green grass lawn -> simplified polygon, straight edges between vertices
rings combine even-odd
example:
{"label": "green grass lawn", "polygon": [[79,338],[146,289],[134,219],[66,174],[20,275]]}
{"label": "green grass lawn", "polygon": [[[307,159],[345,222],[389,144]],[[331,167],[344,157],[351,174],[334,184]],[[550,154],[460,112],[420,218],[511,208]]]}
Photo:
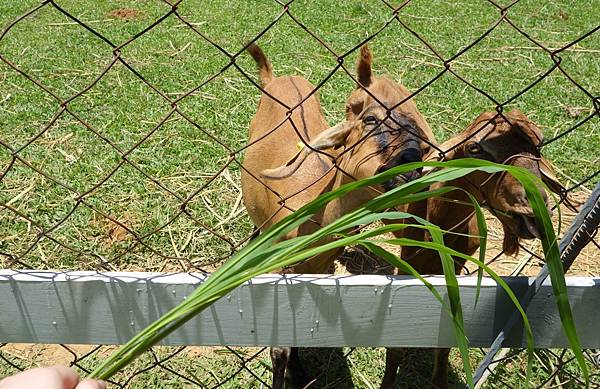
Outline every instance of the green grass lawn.
{"label": "green grass lawn", "polygon": [[[253,231],[240,199],[239,166],[233,161],[216,180],[210,180],[229,160],[230,154],[246,144],[248,126],[261,92],[233,66],[177,103],[179,108],[196,126],[171,110],[171,104],[119,61],[93,87],[69,103],[67,108],[99,134],[88,129],[67,112],[62,112],[46,132],[29,144],[62,109],[56,99],[0,61],[0,173],[10,166],[13,150],[26,162],[64,184],[68,189],[49,180],[18,160],[0,181],[0,200],[27,218],[3,207],[0,212],[0,266],[64,269],[96,269],[101,261],[118,270],[194,270],[228,254]],[[64,100],[90,85],[113,60],[111,46],[48,4],[16,25],[0,41],[0,55]],[[210,79],[230,63],[228,57],[172,15],[120,50],[120,57],[163,95],[174,101]],[[451,63],[451,70],[501,103],[523,90],[553,66],[552,58],[504,21],[494,31]],[[420,1],[411,2],[398,13],[400,20],[424,38],[446,60],[476,40],[498,20],[501,12],[488,1]],[[296,1],[289,8],[292,14],[339,55],[346,53],[390,21],[391,11],[382,1]],[[283,8],[274,1],[238,1],[234,2],[187,0],[177,7],[179,14],[228,53],[236,53],[281,14]],[[533,39],[551,49],[562,47],[595,28],[600,20],[600,5],[585,1],[522,1],[510,8],[509,19]],[[509,103],[507,110],[516,106],[536,122],[548,140],[580,122],[593,113],[592,99],[557,69],[533,88]],[[445,70],[441,60],[395,19],[370,41],[375,73],[387,75],[415,91]],[[335,57],[288,16],[284,15],[258,40],[279,75],[302,75],[317,86],[338,64]],[[414,98],[441,142],[461,131],[482,111],[495,109],[493,101],[447,72]],[[59,5],[119,47],[168,12],[171,7],[160,1],[60,1]],[[575,131],[542,149],[554,164],[562,181],[569,187],[595,172],[600,161],[600,122],[597,115]],[[562,69],[594,97],[600,95],[600,31],[560,53]],[[354,86],[352,80],[340,68],[319,90],[325,114],[330,124],[344,119],[344,102]],[[377,383],[382,372],[381,350],[366,350],[352,355],[362,377],[353,377],[356,387],[369,387],[360,380]],[[40,3],[36,1],[10,0],[0,2],[1,29]],[[256,80],[255,63],[244,53],[235,63]],[[25,254],[42,228],[49,229],[68,216],[68,219]],[[119,220],[143,239],[144,246],[110,220]],[[179,215],[182,201],[198,191],[187,206],[188,215]],[[129,162],[105,179],[123,161],[115,148],[127,154]],[[355,54],[351,53],[343,63],[353,73]],[[229,243],[207,231],[203,224],[225,238]],[[86,193],[82,203],[77,202],[78,195]],[[19,257],[22,264],[9,261]]]}
{"label": "green grass lawn", "polygon": [[[233,66],[178,103],[180,110],[200,127],[196,127],[174,112],[158,130],[151,132],[170,113],[170,104],[119,62],[95,86],[69,103],[69,109],[124,153],[144,139],[128,156],[129,160],[97,189],[89,192],[122,161],[116,149],[63,111],[48,131],[19,152],[19,156],[75,191],[65,189],[17,162],[0,183],[0,202],[7,203],[47,229],[73,212],[67,221],[49,235],[91,255],[76,254],[45,238],[21,260],[30,266],[56,268],[94,268],[100,260],[112,261],[117,268],[136,267],[158,271],[170,257],[190,258],[197,266],[229,254],[232,247],[197,225],[199,219],[235,245],[252,230],[239,201],[239,166],[233,162],[219,178],[203,187],[227,161],[230,153],[245,145],[249,121],[256,110],[259,91]],[[48,4],[13,27],[0,42],[0,54],[64,100],[88,86],[112,61],[112,47]],[[229,63],[229,59],[172,15],[121,50],[121,58],[166,96],[174,100],[205,82]],[[505,22],[452,63],[452,70],[500,102],[510,99],[552,66],[551,58]],[[474,41],[499,18],[499,11],[488,2],[437,2],[415,1],[401,10],[400,19],[432,45],[446,60]],[[380,2],[296,2],[290,6],[291,13],[338,54],[343,54],[380,29],[391,17],[390,9]],[[184,1],[177,10],[197,29],[231,54],[239,51],[243,44],[264,30],[283,10],[277,3],[246,1],[225,5],[216,1]],[[61,109],[57,101],[4,63],[0,62],[0,128],[2,142],[17,151],[38,134]],[[286,14],[258,40],[271,60],[277,74],[300,74],[317,85],[334,69],[337,59]],[[594,28],[600,17],[600,7],[590,7],[587,2],[541,4],[534,1],[522,1],[510,9],[510,20],[548,48],[560,48]],[[443,71],[443,63],[395,19],[369,43],[375,57],[375,71],[398,80],[414,91]],[[576,124],[593,112],[592,100],[557,70],[508,106],[519,108],[537,122],[548,139]],[[494,109],[495,104],[448,72],[416,96],[417,103],[441,142],[464,128],[482,111]],[[115,44],[120,46],[170,10],[164,3],[60,1],[59,5]],[[543,149],[559,170],[566,185],[580,180],[597,170],[600,127],[597,115],[576,131]],[[594,96],[599,94],[600,33],[595,33],[560,54],[564,70]],[[0,212],[1,251],[18,256],[28,247],[40,230],[4,208]],[[340,69],[319,89],[323,107],[330,124],[344,119],[344,101],[354,86],[352,80]],[[0,25],[4,27],[38,3],[31,1],[10,1],[0,4]],[[129,254],[119,255],[137,241],[128,234],[113,234],[118,227],[103,215],[124,223],[144,239],[146,246],[136,245]],[[178,213],[181,201],[202,187],[188,205],[190,216],[183,215],[164,228]],[[254,78],[254,63],[244,54],[235,62]],[[0,146],[0,167],[9,165],[11,150]],[[76,207],[76,193],[87,193],[84,204]],[[354,53],[344,61],[353,72]],[[218,144],[210,136],[220,139],[227,147]]]}

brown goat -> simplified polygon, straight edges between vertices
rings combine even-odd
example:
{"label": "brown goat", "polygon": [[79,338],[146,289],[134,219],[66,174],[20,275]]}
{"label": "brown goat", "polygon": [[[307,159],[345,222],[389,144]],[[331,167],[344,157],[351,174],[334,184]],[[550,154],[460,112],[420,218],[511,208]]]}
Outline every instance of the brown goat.
{"label": "brown goat", "polygon": [[[447,150],[444,161],[470,157],[525,168],[543,180],[552,191],[560,194],[562,187],[555,177],[547,162],[541,157],[538,148],[542,140],[542,135],[538,127],[519,111],[513,110],[503,116],[494,112],[483,113],[463,132],[440,146],[441,150]],[[478,202],[489,209],[501,221],[504,231],[503,249],[506,254],[515,254],[518,250],[518,240],[523,239],[532,239],[540,236],[533,214],[522,185],[508,173],[490,174],[478,171],[452,181],[432,185],[432,190],[446,185],[462,188],[472,194]],[[474,209],[465,193],[461,191],[453,191],[440,198],[431,198],[426,201],[410,204],[408,212],[422,217],[445,230],[459,234],[446,234],[444,239],[447,247],[472,256],[479,247],[479,233]],[[441,262],[437,251],[408,247],[402,247],[402,258],[409,262],[420,274],[443,274]],[[447,388],[448,359],[449,349],[436,349],[432,382],[433,388]],[[400,349],[388,349],[386,357],[386,368],[381,388],[394,388],[396,372],[400,362]],[[402,235],[421,241],[429,240],[429,234],[420,229],[407,229]],[[457,274],[466,262],[460,258],[454,258]],[[540,187],[544,199],[548,205],[547,193]]]}
{"label": "brown goat", "polygon": [[[258,110],[250,125],[249,144],[244,159],[242,177],[242,190],[244,203],[249,214],[256,227],[262,230],[324,193],[356,179],[365,178],[403,163],[420,161],[425,147],[422,141],[428,129],[422,129],[396,111],[386,115],[386,110],[377,103],[366,105],[354,119],[346,121],[328,129],[312,85],[305,79],[293,76],[274,77],[270,63],[256,45],[252,45],[247,49],[258,64],[262,84],[265,92],[260,99]],[[417,177],[419,173],[414,171],[395,178],[376,188],[365,188],[330,202],[323,210],[297,229],[287,234],[286,239],[310,233],[331,222],[383,191]],[[303,386],[307,382],[297,357],[297,348],[272,348],[271,354],[273,365],[273,388],[283,388],[285,371],[288,366],[295,386]],[[292,271],[299,273],[326,273],[342,250],[338,249],[319,255],[293,267]],[[411,130],[405,131],[404,126]]]}

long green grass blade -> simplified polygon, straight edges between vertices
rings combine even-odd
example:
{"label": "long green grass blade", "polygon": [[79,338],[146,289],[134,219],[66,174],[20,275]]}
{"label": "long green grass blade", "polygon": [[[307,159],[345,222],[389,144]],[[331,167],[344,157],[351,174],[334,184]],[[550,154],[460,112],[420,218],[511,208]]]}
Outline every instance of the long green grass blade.
{"label": "long green grass blade", "polygon": [[589,374],[579,339],[577,333],[568,298],[563,266],[560,257],[557,240],[554,231],[551,220],[545,207],[545,203],[536,186],[536,177],[526,174],[522,171],[511,173],[523,184],[537,221],[541,235],[541,240],[551,279],[551,283],[563,329],[584,376],[586,386],[589,386]]}
{"label": "long green grass blade", "polygon": [[[470,365],[468,347],[468,341],[464,332],[464,324],[458,282],[454,262],[451,255],[444,251],[438,251],[441,261],[451,308],[453,325],[458,348],[460,352],[464,370],[469,387],[473,388],[472,370]],[[432,241],[440,246],[444,246],[443,234],[439,231],[430,230]]]}
{"label": "long green grass blade", "polygon": [[[548,214],[544,212],[545,206],[529,172],[519,168],[495,164],[485,161],[465,159],[448,162],[430,162],[412,163],[400,166],[368,179],[348,184],[321,196],[270,228],[227,261],[192,293],[186,300],[135,336],[125,345],[92,372],[91,377],[107,379],[134,359],[222,296],[254,276],[305,260],[316,254],[332,248],[355,243],[364,245],[365,239],[406,226],[400,225],[382,227],[374,232],[367,232],[344,237],[344,233],[360,225],[383,219],[415,217],[404,213],[385,210],[401,204],[443,194],[445,190],[426,192],[430,185],[437,182],[453,180],[478,170],[490,173],[508,171],[521,181],[525,187],[542,229],[550,229],[549,233],[544,235],[543,245],[547,258],[551,250],[558,251]],[[441,169],[382,194],[312,234],[280,242],[283,236],[308,220],[329,202],[362,187],[376,185],[397,175],[424,166],[433,166]],[[450,300],[455,330],[462,355],[467,343],[462,325],[462,315],[452,256],[464,258],[462,254],[449,249],[443,245],[442,231],[426,225],[435,240],[434,242],[416,242],[408,240],[395,240],[396,244],[415,245],[440,251],[446,267],[447,284],[452,295]],[[581,353],[566,295],[564,275],[553,266],[551,272],[555,294],[561,298],[557,303],[565,327],[571,326],[569,330],[565,329],[574,351]],[[481,262],[467,256],[472,261],[480,266],[506,290],[514,304],[518,302],[506,284]],[[523,316],[529,343],[532,339],[528,322],[523,311],[519,309]],[[471,367],[465,363],[465,371]],[[427,222],[414,218],[423,224]]]}

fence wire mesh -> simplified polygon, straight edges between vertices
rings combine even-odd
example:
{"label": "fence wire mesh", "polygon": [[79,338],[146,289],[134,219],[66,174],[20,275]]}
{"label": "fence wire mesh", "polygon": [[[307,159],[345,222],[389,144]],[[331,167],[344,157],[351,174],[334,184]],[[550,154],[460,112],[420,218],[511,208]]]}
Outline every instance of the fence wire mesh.
{"label": "fence wire mesh", "polygon": [[[585,202],[598,178],[600,136],[598,82],[600,67],[600,9],[584,2],[539,4],[522,0],[505,3],[488,1],[441,4],[419,1],[328,2],[312,3],[297,1],[228,3],[187,1],[116,4],[75,1],[9,2],[0,6],[3,29],[0,39],[0,255],[2,268],[27,269],[150,271],[211,271],[250,240],[254,229],[244,209],[239,181],[248,138],[248,126],[263,89],[245,47],[254,41],[263,48],[277,75],[300,75],[314,82],[327,120],[332,124],[343,120],[345,100],[359,82],[353,66],[361,46],[368,42],[374,54],[373,72],[403,80],[441,142],[458,133],[482,111],[495,111],[500,117],[516,106],[539,125],[545,136],[539,150],[551,161],[566,188],[559,202],[567,226],[576,214],[563,205],[568,196],[576,206]],[[270,360],[264,348],[155,347],[113,380],[117,387],[163,386],[238,387],[270,387]],[[348,349],[306,352],[319,374],[315,387],[375,387],[383,371],[383,350]],[[39,364],[66,363],[88,371],[115,347],[108,346],[0,344],[0,370],[3,375]],[[526,241],[518,257],[502,255],[502,225],[490,214],[491,235],[487,261],[502,275],[533,275],[543,262],[539,242]],[[534,375],[536,387],[578,387],[583,383],[571,353],[564,350],[538,350]],[[523,350],[508,350],[499,355],[484,387],[519,387],[525,367]],[[411,388],[426,385],[432,362],[427,350],[410,350],[406,354],[400,383]],[[349,248],[335,265],[338,272],[390,272],[389,268],[360,250]],[[600,275],[598,227],[571,268],[571,274],[594,276]],[[598,351],[587,350],[593,385],[600,386]],[[300,98],[283,119],[298,128],[291,115],[302,108]],[[462,381],[459,364],[454,362],[453,382]],[[432,143],[441,158],[449,152]]]}

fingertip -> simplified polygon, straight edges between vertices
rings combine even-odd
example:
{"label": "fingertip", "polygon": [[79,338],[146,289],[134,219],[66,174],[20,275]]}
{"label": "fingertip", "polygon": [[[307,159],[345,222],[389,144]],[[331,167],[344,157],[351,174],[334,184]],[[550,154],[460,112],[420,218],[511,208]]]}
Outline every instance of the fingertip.
{"label": "fingertip", "polygon": [[56,366],[30,369],[2,380],[0,386],[3,388],[24,388],[39,387],[40,382],[45,384],[44,388],[75,388],[79,381],[79,377],[77,373],[74,369],[67,367],[58,365]]}
{"label": "fingertip", "polygon": [[60,376],[60,378],[63,384],[63,387],[68,388],[74,388],[79,381],[79,376],[77,372],[73,368],[60,365],[50,367]]}

